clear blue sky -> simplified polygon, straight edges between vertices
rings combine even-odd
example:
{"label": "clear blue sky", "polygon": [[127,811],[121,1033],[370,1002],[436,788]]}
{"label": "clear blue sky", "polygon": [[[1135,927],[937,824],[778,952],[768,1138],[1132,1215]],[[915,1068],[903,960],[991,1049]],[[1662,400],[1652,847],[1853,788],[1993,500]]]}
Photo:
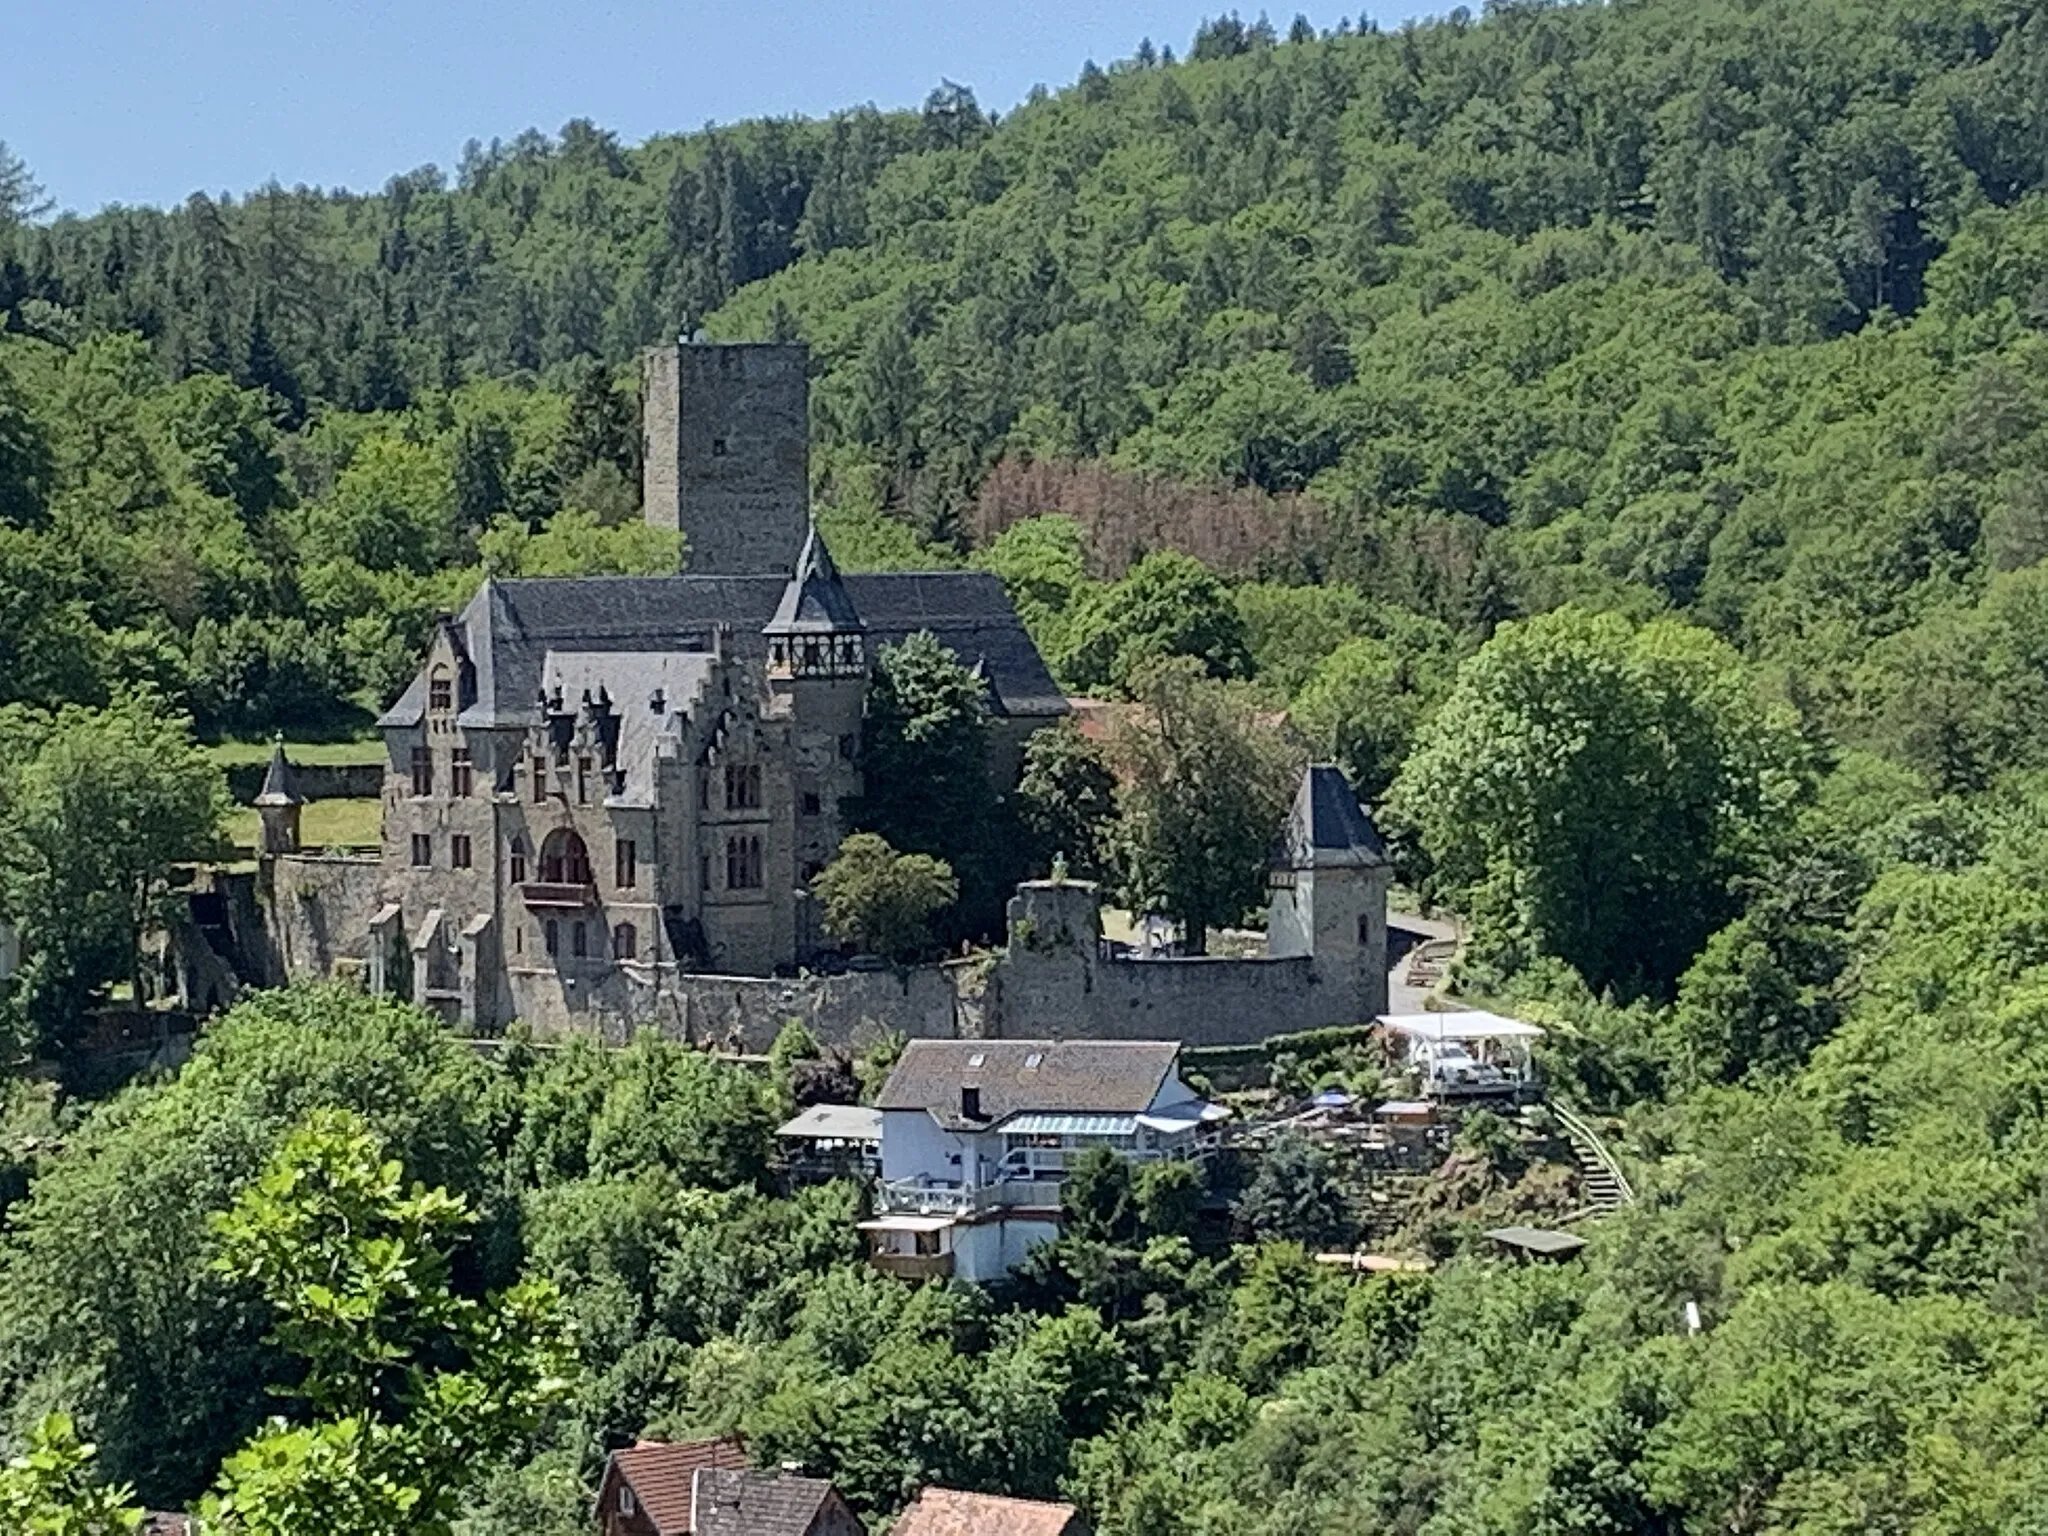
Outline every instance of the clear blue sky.
{"label": "clear blue sky", "polygon": [[[985,107],[1006,111],[1038,83],[1070,83],[1084,60],[1127,57],[1144,36],[1183,53],[1201,17],[1234,8],[1225,0],[1132,0],[1117,6],[1062,0],[1006,5],[976,0],[583,0],[10,0],[3,8],[7,80],[0,92],[0,138],[24,159],[61,208],[89,213],[108,203],[169,204],[196,190],[243,192],[269,181],[374,190],[392,175],[430,162],[452,171],[464,143],[587,117],[629,140],[757,115],[820,114],[851,104],[914,105],[943,77],[971,85]],[[1350,0],[1350,10],[1309,9],[1320,28],[1369,12],[1384,26],[1434,8],[1408,0]],[[1272,17],[1283,29],[1295,10],[1285,3]]]}

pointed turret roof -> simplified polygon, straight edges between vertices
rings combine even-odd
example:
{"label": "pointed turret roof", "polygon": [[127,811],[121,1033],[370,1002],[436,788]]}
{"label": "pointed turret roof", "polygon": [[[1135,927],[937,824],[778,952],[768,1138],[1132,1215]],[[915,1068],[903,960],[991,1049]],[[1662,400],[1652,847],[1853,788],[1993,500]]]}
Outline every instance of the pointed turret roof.
{"label": "pointed turret roof", "polygon": [[763,633],[833,633],[858,632],[865,627],[816,526],[812,521],[792,575],[773,617],[765,627]]}
{"label": "pointed turret roof", "polygon": [[1360,803],[1344,772],[1336,765],[1318,764],[1306,768],[1290,815],[1286,839],[1286,860],[1294,868],[1348,865],[1379,865],[1388,862],[1384,842]]}
{"label": "pointed turret roof", "polygon": [[290,767],[285,756],[282,736],[274,740],[273,751],[262,786],[254,801],[255,806],[284,806],[305,804],[304,798],[298,793]]}

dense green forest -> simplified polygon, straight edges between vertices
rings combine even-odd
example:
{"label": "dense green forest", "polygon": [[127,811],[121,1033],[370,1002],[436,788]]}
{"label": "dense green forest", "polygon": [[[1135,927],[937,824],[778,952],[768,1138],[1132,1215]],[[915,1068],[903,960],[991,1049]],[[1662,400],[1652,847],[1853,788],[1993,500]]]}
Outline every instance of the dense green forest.
{"label": "dense green forest", "polygon": [[[1360,1217],[1297,1162],[1292,1200],[1237,1192],[1239,1245],[1192,1243],[1185,1189],[1082,1181],[1069,1234],[1004,1295],[888,1285],[859,1267],[848,1188],[771,1195],[767,1135],[803,1064],[760,1078],[671,1046],[476,1056],[405,1011],[326,991],[258,999],[215,1028],[183,1073],[97,1104],[14,1083],[0,1140],[0,1390],[11,1435],[62,1409],[99,1445],[98,1470],[159,1504],[195,1499],[302,1369],[277,1339],[290,1307],[229,1260],[263,1238],[243,1194],[266,1165],[373,1144],[465,1204],[447,1285],[553,1307],[574,1360],[563,1387],[464,1466],[472,1529],[580,1530],[601,1451],[639,1432],[742,1428],[764,1456],[834,1476],[863,1515],[886,1518],[921,1480],[1079,1498],[1104,1534],[2048,1532],[2048,1062],[2048,82],[2048,15],[2020,0],[1624,0],[1501,4],[1393,33],[1214,21],[1177,60],[1149,46],[995,119],[954,88],[915,112],[743,125],[626,148],[588,122],[471,152],[364,196],[287,191],[38,222],[25,173],[0,180],[0,701],[0,899],[63,851],[34,841],[90,761],[175,759],[163,700],[207,735],[350,730],[406,676],[422,626],[487,572],[669,569],[678,550],[636,523],[635,348],[685,331],[811,344],[815,496],[847,566],[974,562],[999,573],[1066,684],[1177,705],[1211,677],[1210,715],[1277,710],[1373,797],[1410,881],[1474,920],[1463,985],[1551,1026],[1547,1065],[1564,1096],[1617,1119],[1642,1202],[1601,1222],[1576,1266],[1514,1269],[1485,1260],[1456,1210],[1425,1235],[1446,1263],[1428,1276],[1355,1280],[1312,1264],[1301,1246],[1354,1236]],[[1294,1067],[1304,1084],[1363,1072],[1343,1053]]]}

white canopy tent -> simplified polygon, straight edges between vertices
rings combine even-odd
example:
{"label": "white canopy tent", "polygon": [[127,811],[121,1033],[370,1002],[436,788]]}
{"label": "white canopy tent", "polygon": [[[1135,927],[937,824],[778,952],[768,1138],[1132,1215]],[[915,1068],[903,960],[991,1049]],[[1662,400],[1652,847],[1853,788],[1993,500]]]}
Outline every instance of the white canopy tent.
{"label": "white canopy tent", "polygon": [[1516,1093],[1533,1079],[1530,1044],[1545,1033],[1539,1026],[1480,1010],[1381,1016],[1378,1022],[1392,1035],[1406,1041],[1408,1061],[1419,1070],[1424,1091],[1436,1097]]}

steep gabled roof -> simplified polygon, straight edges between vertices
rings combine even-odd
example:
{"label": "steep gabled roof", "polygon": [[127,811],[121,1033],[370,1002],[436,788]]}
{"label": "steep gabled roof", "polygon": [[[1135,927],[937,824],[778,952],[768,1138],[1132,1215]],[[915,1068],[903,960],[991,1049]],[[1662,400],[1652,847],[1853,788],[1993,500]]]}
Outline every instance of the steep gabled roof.
{"label": "steep gabled roof", "polygon": [[627,1482],[641,1508],[661,1536],[688,1536],[691,1531],[691,1498],[694,1475],[703,1470],[744,1469],[749,1465],[742,1442],[735,1436],[674,1443],[646,1441],[612,1452],[603,1491],[608,1494],[614,1476]]}
{"label": "steep gabled roof", "polygon": [[[660,577],[572,577],[485,581],[458,621],[476,681],[476,695],[458,720],[465,728],[537,724],[535,703],[549,651],[709,651],[718,630],[727,630],[735,654],[765,661],[768,643],[765,634],[791,584],[783,576],[681,576]],[[928,629],[967,666],[979,667],[989,684],[991,707],[998,716],[1056,717],[1066,712],[1065,701],[997,578],[987,572],[883,573],[839,577],[838,582],[873,649]],[[427,682],[423,669],[379,721],[385,727],[415,726],[426,712]]]}
{"label": "steep gabled roof", "polygon": [[892,1528],[892,1536],[1087,1536],[1088,1527],[1073,1504],[1044,1502],[926,1487]]}
{"label": "steep gabled roof", "polygon": [[1305,769],[1289,818],[1282,858],[1292,868],[1381,865],[1388,861],[1384,842],[1361,806],[1354,790],[1340,767],[1322,763]]}
{"label": "steep gabled roof", "polygon": [[811,524],[791,577],[772,618],[764,628],[769,635],[812,633],[853,633],[865,627],[845,587],[815,524]]}
{"label": "steep gabled roof", "polygon": [[829,1480],[758,1471],[706,1469],[695,1474],[694,1536],[807,1536],[823,1509],[838,1496]]}
{"label": "steep gabled roof", "polygon": [[[915,1040],[908,1043],[875,1103],[880,1110],[927,1110],[948,1127],[994,1124],[1024,1112],[1136,1115],[1151,1107],[1179,1057],[1180,1045],[1173,1041]],[[962,1088],[978,1089],[983,1119],[972,1123],[961,1118]]]}

